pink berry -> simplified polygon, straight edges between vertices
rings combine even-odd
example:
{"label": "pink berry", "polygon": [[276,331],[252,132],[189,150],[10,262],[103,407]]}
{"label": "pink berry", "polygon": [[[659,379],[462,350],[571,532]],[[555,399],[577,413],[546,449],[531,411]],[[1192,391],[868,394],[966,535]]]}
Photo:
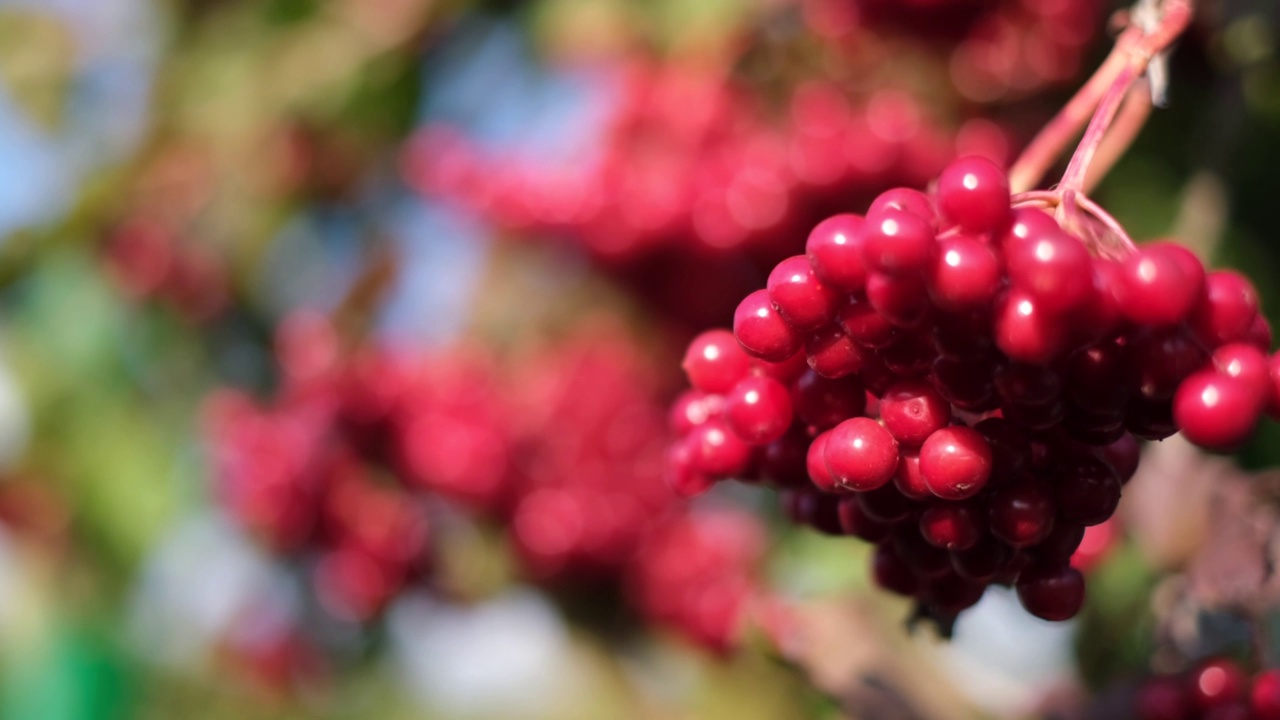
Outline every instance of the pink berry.
{"label": "pink berry", "polygon": [[871,271],[895,275],[920,272],[930,265],[936,246],[934,230],[926,220],[910,212],[888,208],[873,214],[868,214],[863,230],[863,241],[862,248],[864,265]]}
{"label": "pink berry", "polygon": [[1240,380],[1248,385],[1252,391],[1263,397],[1268,393],[1270,384],[1268,359],[1259,349],[1248,343],[1239,342],[1221,345],[1212,353],[1213,366],[1219,373]]}
{"label": "pink berry", "polygon": [[1187,318],[1199,299],[1203,282],[1203,269],[1196,275],[1179,247],[1167,243],[1155,243],[1140,248],[1124,261],[1118,285],[1114,290],[1123,316],[1132,322],[1154,326],[1168,326],[1176,324]]}
{"label": "pink berry", "polygon": [[961,500],[974,496],[986,485],[990,477],[992,466],[992,452],[982,435],[970,428],[956,426],[937,430],[926,439],[920,449],[920,473],[929,488],[937,497],[949,500]]}
{"label": "pink berry", "polygon": [[801,348],[801,338],[772,306],[767,290],[758,290],[745,297],[734,313],[734,334],[742,347],[751,355],[770,362],[779,362],[787,359]]}
{"label": "pink berry", "polygon": [[1194,669],[1189,678],[1190,695],[1193,705],[1204,712],[1216,707],[1229,704],[1243,699],[1245,692],[1245,677],[1243,671],[1233,662],[1224,658],[1204,661]]}
{"label": "pink berry", "polygon": [[750,376],[740,381],[725,398],[725,416],[731,429],[744,441],[757,445],[765,445],[781,438],[792,423],[792,406],[791,397],[787,387],[777,380],[766,376]]}
{"label": "pink berry", "polygon": [[1046,313],[1031,296],[1015,289],[1010,291],[998,307],[995,325],[995,337],[997,346],[1011,359],[1032,364],[1047,364],[1060,354],[1066,347],[1066,330],[1061,321]]}
{"label": "pink berry", "polygon": [[817,373],[828,378],[839,378],[858,373],[865,365],[867,351],[852,340],[839,326],[831,325],[812,332],[805,341],[805,351],[808,365]]}
{"label": "pink berry", "polygon": [[892,324],[901,328],[917,328],[927,319],[930,307],[927,291],[923,280],[916,275],[898,275],[894,276],[881,273],[874,273],[867,279],[866,296],[872,308]]}
{"label": "pink berry", "polygon": [[827,441],[830,435],[829,431],[820,434],[814,438],[808,449],[806,457],[806,466],[810,480],[820,490],[826,493],[836,493],[841,491],[826,464],[825,455]]}
{"label": "pink berry", "polygon": [[1195,373],[1182,382],[1173,400],[1173,417],[1177,426],[1189,441],[1207,449],[1222,451],[1232,450],[1243,444],[1251,435],[1260,415],[1265,398],[1256,394],[1245,381],[1222,374],[1210,368]]}
{"label": "pink berry", "polygon": [[886,347],[900,334],[899,328],[889,321],[874,308],[866,299],[853,298],[837,312],[837,320],[840,326],[852,340],[862,346],[875,349]]}
{"label": "pink berry", "polygon": [[774,307],[786,322],[796,329],[802,331],[811,331],[823,326],[833,318],[841,300],[841,293],[828,287],[817,278],[811,265],[805,256],[794,256],[781,261],[768,276],[767,291]]}
{"label": "pink berry", "polygon": [[1048,313],[1061,314],[1074,310],[1086,302],[1093,288],[1091,258],[1081,242],[1064,231],[1059,230],[1006,244],[1006,258],[1010,280],[1013,287],[1030,297]]}
{"label": "pink berry", "polygon": [[937,254],[927,278],[928,291],[935,305],[944,310],[957,311],[980,307],[989,304],[999,290],[1001,279],[999,261],[988,245],[964,235],[947,238],[939,241]]}
{"label": "pink berry", "polygon": [[1008,220],[1010,213],[1010,200],[1008,180],[1005,172],[988,159],[977,156],[967,156],[952,162],[942,173],[938,180],[936,194],[939,211],[944,218],[968,232],[982,233],[1000,230]]}
{"label": "pink berry", "polygon": [[1238,273],[1228,270],[1216,270],[1205,275],[1205,294],[1193,311],[1189,322],[1198,339],[1207,346],[1213,347],[1232,342],[1243,341],[1248,337],[1259,309],[1259,302],[1256,290],[1250,281]]}
{"label": "pink berry", "polygon": [[683,360],[683,368],[693,388],[709,393],[725,393],[747,374],[750,368],[750,358],[742,349],[731,331],[720,329],[704,331],[690,343]]}
{"label": "pink berry", "polygon": [[902,381],[889,388],[880,401],[880,415],[884,425],[900,444],[909,447],[918,447],[932,434],[948,425],[951,414],[950,405],[928,384],[922,381]]}
{"label": "pink berry", "polygon": [[747,467],[751,457],[751,446],[740,439],[736,435],[723,420],[713,419],[694,429],[688,437],[692,451],[690,463],[696,471],[715,477],[728,477],[743,472]]}
{"label": "pink berry", "polygon": [[1075,616],[1083,606],[1085,587],[1083,575],[1077,570],[1065,564],[1039,564],[1029,566],[1020,573],[1016,585],[1017,594],[1024,608],[1034,616],[1051,621],[1065,621]]}
{"label": "pink berry", "polygon": [[837,425],[831,432],[824,453],[828,468],[839,484],[856,491],[868,491],[882,486],[892,479],[898,464],[898,446],[892,435],[878,423],[868,418],[852,418]]}
{"label": "pink berry", "polygon": [[1255,676],[1250,694],[1250,704],[1255,720],[1280,720],[1280,670],[1272,669],[1261,672]]}
{"label": "pink berry", "polygon": [[806,254],[815,274],[827,287],[844,292],[860,291],[865,285],[867,273],[862,261],[861,238],[864,222],[863,217],[853,214],[841,214],[824,220],[811,231],[806,244]]}

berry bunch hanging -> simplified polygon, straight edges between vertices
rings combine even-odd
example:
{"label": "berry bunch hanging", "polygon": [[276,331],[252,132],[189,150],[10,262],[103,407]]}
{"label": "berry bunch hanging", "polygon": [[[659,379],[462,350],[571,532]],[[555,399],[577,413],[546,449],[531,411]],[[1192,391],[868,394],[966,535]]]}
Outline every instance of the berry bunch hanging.
{"label": "berry bunch hanging", "polygon": [[778,263],[766,285],[740,301],[732,330],[710,330],[692,341],[683,363],[693,389],[676,403],[672,420],[680,439],[669,454],[669,479],[680,492],[696,493],[722,477],[766,478],[786,490],[785,507],[795,520],[876,543],[872,573],[883,588],[915,598],[932,617],[949,618],[975,603],[992,581],[1013,585],[1028,612],[1050,621],[1072,618],[1084,603],[1084,578],[1069,562],[1087,528],[1109,520],[1138,462],[1138,439],[1159,440],[1178,432],[1208,449],[1229,450],[1245,441],[1265,410],[1275,407],[1269,329],[1249,280],[1231,271],[1207,272],[1193,253],[1171,241],[1134,246],[1118,223],[1082,193],[1089,162],[1138,70],[1186,24],[1188,7],[1170,1],[1162,27],[1149,33],[1135,27],[1123,35],[1107,77],[1093,119],[1062,183],[1052,192],[1011,193],[1007,172],[982,157],[963,157],[949,164],[927,192],[899,187],[879,195],[863,215],[841,214],[819,224],[808,236],[804,253]]}
{"label": "berry bunch hanging", "polygon": [[1208,658],[1183,674],[1155,676],[1145,681],[1136,694],[1134,713],[1139,720],[1280,720],[1280,670],[1263,670],[1250,678],[1240,666],[1227,658]]}

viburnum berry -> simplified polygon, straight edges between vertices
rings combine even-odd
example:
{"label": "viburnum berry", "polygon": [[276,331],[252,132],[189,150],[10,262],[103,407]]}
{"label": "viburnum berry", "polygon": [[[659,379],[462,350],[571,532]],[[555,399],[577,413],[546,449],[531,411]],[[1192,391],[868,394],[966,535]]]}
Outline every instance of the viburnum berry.
{"label": "viburnum berry", "polygon": [[701,334],[691,342],[684,356],[683,367],[692,387],[707,393],[726,393],[748,374],[750,367],[750,357],[745,354],[731,332],[724,330],[710,330]]}
{"label": "viburnum berry", "polygon": [[838,291],[829,288],[818,279],[808,259],[804,256],[795,256],[780,262],[769,275],[767,286],[768,295],[774,307],[782,318],[795,329],[801,331],[816,330],[830,321],[838,308],[841,297]]}
{"label": "viburnum berry", "polygon": [[961,235],[939,240],[935,258],[927,275],[927,288],[933,303],[940,309],[948,311],[958,311],[981,307],[990,303],[1000,289],[1001,283],[1000,262],[988,245],[972,237]]}
{"label": "viburnum berry", "polygon": [[1005,248],[1009,277],[1012,287],[1024,294],[1034,302],[1036,306],[1051,314],[1066,313],[1084,304],[1093,288],[1090,256],[1080,240],[1055,227],[1053,231],[1040,233],[1006,243]]}
{"label": "viburnum berry", "polygon": [[1218,270],[1207,273],[1204,280],[1205,295],[1194,310],[1188,322],[1199,340],[1208,347],[1217,347],[1228,343],[1246,341],[1255,321],[1258,317],[1259,303],[1256,291],[1250,281],[1238,273],[1228,270]]}
{"label": "viburnum berry", "polygon": [[1195,258],[1184,255],[1184,250],[1171,243],[1156,243],[1140,248],[1125,260],[1115,289],[1122,313],[1131,322],[1153,326],[1168,326],[1177,324],[1187,318],[1199,298],[1204,280],[1204,271]]}
{"label": "viburnum berry", "polygon": [[792,401],[788,388],[777,380],[766,376],[751,376],[740,380],[727,395],[724,408],[725,418],[737,437],[756,445],[764,445],[779,439],[786,433],[792,422]]}
{"label": "viburnum berry", "polygon": [[1188,440],[1207,448],[1217,450],[1232,450],[1244,443],[1252,432],[1257,422],[1263,397],[1256,394],[1246,381],[1207,368],[1194,374],[1180,384],[1173,405],[1173,419]]}
{"label": "viburnum berry", "polygon": [[862,234],[865,221],[862,216],[851,214],[832,216],[816,226],[810,233],[806,246],[806,255],[816,276],[828,287],[845,292],[859,291],[865,286],[867,273],[862,257]]}
{"label": "viburnum berry", "polygon": [[969,549],[975,545],[982,536],[985,523],[976,508],[970,504],[941,502],[933,504],[921,514],[919,522],[921,535],[933,545],[947,550],[958,551]]}
{"label": "viburnum berry", "polygon": [[1083,576],[1078,570],[1065,564],[1044,563],[1031,565],[1020,572],[1016,584],[1017,595],[1024,608],[1033,615],[1039,618],[1052,621],[1062,621],[1074,617],[1080,610],[1084,602],[1085,584]]}
{"label": "viburnum berry", "polygon": [[902,381],[890,387],[880,400],[880,415],[885,427],[902,446],[919,447],[931,434],[949,425],[952,407],[930,385],[922,381]]}
{"label": "viburnum berry", "polygon": [[1280,720],[1280,670],[1271,669],[1260,673],[1254,678],[1249,697],[1250,701],[1249,705],[1255,720]]}
{"label": "viburnum berry", "polygon": [[1052,489],[1044,480],[1024,478],[1009,485],[998,488],[987,499],[989,527],[993,535],[1014,547],[1025,547],[1037,544],[1047,538],[1052,530],[1056,513]]}
{"label": "viburnum berry", "polygon": [[961,426],[940,429],[928,436],[920,450],[920,467],[921,477],[934,495],[947,500],[962,500],[976,495],[989,482],[992,466],[992,455],[990,447],[978,431]]}
{"label": "viburnum berry", "polygon": [[937,205],[942,216],[967,232],[982,233],[995,231],[1002,228],[1010,213],[1008,180],[1004,172],[988,159],[976,156],[971,156],[958,159],[949,165],[939,177],[937,191]]}
{"label": "viburnum berry", "polygon": [[915,573],[909,564],[899,556],[892,545],[887,543],[883,543],[877,546],[872,556],[872,574],[877,585],[886,590],[904,596],[911,596],[915,594],[918,584]]}
{"label": "viburnum berry", "polygon": [[1246,690],[1246,681],[1243,671],[1233,662],[1224,658],[1214,658],[1206,661],[1197,666],[1190,675],[1190,694],[1193,705],[1203,711],[1242,700]]}
{"label": "viburnum berry", "polygon": [[838,484],[859,491],[873,490],[885,484],[891,480],[897,468],[899,458],[897,442],[883,426],[871,419],[855,417],[841,423],[832,430],[827,440],[824,455],[827,466]]}
{"label": "viburnum berry", "polygon": [[863,229],[862,249],[864,265],[871,271],[893,275],[898,275],[921,272],[931,264],[936,248],[935,232],[928,221],[908,211],[890,208],[868,213]]}
{"label": "viburnum berry", "polygon": [[734,334],[741,346],[751,355],[770,362],[778,362],[788,359],[802,346],[801,336],[785,321],[772,304],[767,290],[759,290],[749,295],[739,304],[734,316]]}

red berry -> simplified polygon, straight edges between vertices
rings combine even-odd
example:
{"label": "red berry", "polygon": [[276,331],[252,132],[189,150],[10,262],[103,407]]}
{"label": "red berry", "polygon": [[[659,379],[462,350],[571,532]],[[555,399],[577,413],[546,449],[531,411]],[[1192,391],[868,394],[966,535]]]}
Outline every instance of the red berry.
{"label": "red berry", "polygon": [[824,220],[811,231],[806,244],[806,255],[817,277],[828,287],[845,292],[860,291],[865,285],[867,273],[862,261],[861,238],[864,220],[860,215],[842,214]]}
{"label": "red berry", "polygon": [[917,504],[907,498],[891,483],[869,491],[856,493],[855,498],[867,516],[875,520],[888,524],[896,524],[906,519],[919,509]]}
{"label": "red berry", "polygon": [[878,423],[868,418],[855,418],[840,423],[832,430],[827,442],[824,454],[828,468],[839,484],[857,491],[866,491],[880,487],[892,479],[898,464],[898,446],[892,435]]}
{"label": "red berry", "polygon": [[691,458],[692,467],[699,472],[716,477],[728,477],[743,472],[747,467],[751,457],[751,446],[739,438],[722,419],[712,419],[692,431],[688,437],[692,453]]}
{"label": "red berry", "polygon": [[893,546],[899,556],[921,576],[932,578],[939,577],[951,573],[950,556],[947,552],[936,547],[923,538],[915,524],[907,523],[898,526],[892,534]]}
{"label": "red berry", "polygon": [[801,347],[801,338],[773,307],[767,290],[758,290],[745,297],[734,313],[734,334],[744,350],[756,357],[771,362],[780,362],[789,358]]}
{"label": "red berry", "polygon": [[960,500],[974,496],[988,483],[992,467],[992,455],[991,448],[977,431],[961,426],[942,428],[931,434],[921,446],[920,455],[920,471],[923,479],[931,491],[938,497],[949,500]]}
{"label": "red berry", "polygon": [[928,291],[935,305],[944,310],[957,311],[980,307],[990,303],[1000,288],[1001,280],[999,261],[988,245],[967,236],[955,236],[938,241],[938,251],[927,278]]}
{"label": "red berry", "polygon": [[1006,259],[1010,281],[1014,288],[1034,300],[1039,307],[1052,314],[1061,314],[1074,310],[1087,302],[1093,289],[1092,262],[1087,250],[1077,238],[1061,230],[1040,234],[1006,244]]}
{"label": "red berry", "polygon": [[900,444],[910,447],[919,447],[931,434],[949,425],[951,406],[928,384],[922,381],[909,380],[897,383],[889,388],[880,400],[880,415],[884,425]]}
{"label": "red berry", "polygon": [[724,397],[718,394],[710,394],[697,390],[688,390],[680,395],[673,404],[669,412],[668,420],[671,430],[678,436],[685,436],[696,427],[704,423],[709,419],[722,416]]}
{"label": "red berry", "polygon": [[919,452],[915,449],[906,448],[901,450],[899,464],[893,480],[893,484],[903,496],[916,501],[931,499],[933,495],[924,482],[919,470]]}
{"label": "red berry", "polygon": [[1238,273],[1228,270],[1216,270],[1205,275],[1205,292],[1189,319],[1189,323],[1199,340],[1207,346],[1214,347],[1232,342],[1246,341],[1255,320],[1258,316],[1259,302],[1255,288],[1249,280]]}
{"label": "red berry", "polygon": [[1233,661],[1223,658],[1204,661],[1194,669],[1189,678],[1190,695],[1193,705],[1203,711],[1219,706],[1226,705],[1243,699],[1245,694],[1245,675]]}
{"label": "red berry", "polygon": [[680,442],[672,445],[668,450],[666,461],[665,478],[669,487],[681,498],[692,498],[705,492],[715,485],[716,479],[694,468],[693,458],[694,446],[689,442]]}
{"label": "red berry", "polygon": [[858,345],[838,326],[830,325],[814,332],[806,339],[805,350],[808,365],[817,373],[828,378],[839,378],[857,373],[862,369],[866,361],[866,351]]}
{"label": "red berry", "polygon": [[806,454],[806,466],[808,475],[814,486],[826,493],[836,493],[844,491],[837,484],[826,463],[825,454],[826,444],[830,435],[830,431],[819,434],[810,444]]}
{"label": "red berry", "polygon": [[1008,180],[1005,172],[988,159],[977,156],[968,156],[956,160],[944,169],[938,180],[936,194],[939,211],[944,218],[969,232],[982,233],[1002,229],[1010,215],[1010,200]]}
{"label": "red berry", "polygon": [[1137,720],[1192,720],[1194,715],[1189,690],[1180,678],[1172,677],[1155,677],[1146,681],[1139,690],[1136,701]]}
{"label": "red berry", "polygon": [[866,396],[863,384],[858,376],[848,376],[837,379],[828,379],[809,369],[797,379],[793,387],[793,408],[795,416],[808,425],[820,430],[834,427],[844,420],[863,414],[866,406]]}
{"label": "red berry", "polygon": [[777,380],[766,376],[750,376],[740,381],[726,397],[725,406],[725,416],[731,429],[744,441],[757,445],[765,445],[781,438],[792,424],[792,406],[791,397],[787,387]]}
{"label": "red berry", "polygon": [[817,278],[811,265],[805,256],[794,256],[779,263],[769,275],[767,283],[768,295],[778,313],[794,328],[801,331],[814,330],[826,324],[833,318],[841,300],[840,291],[829,288]]}
{"label": "red berry", "polygon": [[1079,571],[1065,564],[1032,564],[1020,572],[1016,584],[1016,590],[1020,601],[1025,609],[1034,616],[1051,621],[1063,621],[1074,617],[1082,607],[1085,593],[1085,584],[1083,576]]}
{"label": "red berry", "polygon": [[843,534],[859,538],[868,542],[876,543],[888,538],[892,530],[891,526],[875,520],[869,517],[857,502],[854,496],[840,498],[838,505],[838,520]]}
{"label": "red berry", "polygon": [[1006,419],[997,417],[984,419],[975,425],[973,429],[981,434],[991,448],[992,454],[992,481],[1002,484],[1020,479],[1031,466],[1032,448],[1030,442],[1024,433]]}
{"label": "red berry", "polygon": [[929,542],[938,547],[953,551],[965,550],[974,546],[982,536],[983,524],[976,509],[969,504],[943,502],[931,505],[920,517],[919,523],[922,536]]}
{"label": "red berry", "polygon": [[1043,481],[1025,478],[1008,486],[997,488],[987,500],[989,526],[993,535],[1016,548],[1034,545],[1045,539],[1052,530],[1056,513],[1052,489]]}
{"label": "red berry", "polygon": [[1132,322],[1154,326],[1167,326],[1174,325],[1186,319],[1198,301],[1203,281],[1203,269],[1196,275],[1179,247],[1165,243],[1156,243],[1142,247],[1124,261],[1115,291],[1123,316]]}
{"label": "red berry", "polygon": [[1055,521],[1053,529],[1047,537],[1029,550],[1036,560],[1043,562],[1065,562],[1070,561],[1084,539],[1086,527],[1059,519]]}
{"label": "red berry", "polygon": [[934,230],[928,221],[912,213],[890,207],[873,214],[868,214],[863,230],[862,248],[864,265],[871,271],[895,275],[921,272],[931,264],[936,247]]}
{"label": "red berry", "polygon": [[901,187],[888,190],[880,194],[870,205],[867,212],[868,216],[887,209],[899,210],[911,213],[931,223],[935,220],[935,213],[929,198],[925,193],[910,188]]}
{"label": "red berry", "polygon": [[929,314],[930,306],[926,289],[922,279],[914,275],[903,275],[893,276],[881,273],[874,273],[868,278],[866,290],[867,302],[886,320],[899,328],[916,328],[923,324]]}
{"label": "red berry", "polygon": [[1173,417],[1176,424],[1186,438],[1193,443],[1212,450],[1227,451],[1237,448],[1249,438],[1259,418],[1264,398],[1254,393],[1245,381],[1227,376],[1212,369],[1206,369],[1191,375],[1180,386],[1173,402]]}
{"label": "red berry", "polygon": [[915,594],[918,585],[915,574],[910,565],[901,558],[890,543],[882,543],[876,547],[872,557],[872,570],[873,578],[878,586],[893,593],[909,597]]}
{"label": "red berry", "polygon": [[1114,470],[1101,460],[1090,456],[1078,456],[1059,465],[1056,471],[1056,500],[1060,516],[1067,521],[1086,526],[1097,525],[1109,519],[1115,511],[1121,496],[1121,484]]}
{"label": "red berry", "polygon": [[870,348],[883,348],[890,344],[902,331],[882,315],[865,299],[853,298],[838,311],[837,321],[848,336],[860,345]]}
{"label": "red berry", "polygon": [[1268,359],[1263,352],[1251,344],[1241,342],[1224,344],[1213,352],[1212,359],[1215,369],[1221,374],[1238,379],[1248,385],[1251,391],[1264,398],[1269,391],[1270,381]]}
{"label": "red berry", "polygon": [[750,368],[750,358],[742,349],[731,331],[720,329],[704,331],[690,343],[683,360],[683,368],[694,388],[709,393],[726,393],[741,379],[746,376]]}
{"label": "red berry", "polygon": [[1115,472],[1122,485],[1128,482],[1136,472],[1139,464],[1141,449],[1137,440],[1130,434],[1126,433],[1119,439],[1101,448],[1099,452],[1101,457]]}
{"label": "red berry", "polygon": [[1038,365],[1047,364],[1066,348],[1067,331],[1062,322],[1046,313],[1031,296],[1020,290],[1012,289],[999,304],[995,321],[995,338],[997,346],[1011,359]]}
{"label": "red berry", "polygon": [[1250,695],[1250,704],[1255,720],[1280,720],[1280,670],[1272,669],[1261,672],[1255,677]]}

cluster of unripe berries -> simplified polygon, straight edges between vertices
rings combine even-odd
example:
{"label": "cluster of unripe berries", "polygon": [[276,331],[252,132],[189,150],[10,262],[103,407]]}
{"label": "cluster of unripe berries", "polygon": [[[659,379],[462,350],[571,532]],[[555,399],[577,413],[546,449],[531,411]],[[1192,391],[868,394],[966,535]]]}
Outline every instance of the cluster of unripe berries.
{"label": "cluster of unripe berries", "polygon": [[[222,390],[208,403],[208,441],[219,496],[231,515],[279,555],[302,564],[321,606],[331,614],[361,622],[376,618],[408,585],[430,580],[432,534],[458,523],[441,521],[441,513],[499,524],[525,577],[542,585],[558,587],[588,583],[634,591],[623,597],[641,618],[667,626],[717,651],[732,644],[753,594],[763,532],[753,517],[697,512],[683,506],[662,482],[662,458],[668,440],[660,379],[638,346],[612,325],[588,325],[566,338],[500,358],[478,347],[460,346],[428,354],[369,346],[345,353],[332,325],[318,315],[298,314],[283,322],[276,345],[282,383],[267,404],[238,391]],[[670,537],[692,538],[678,557],[668,552]],[[731,554],[723,549],[752,538]]]}
{"label": "cluster of unripe berries", "polygon": [[1217,449],[1244,441],[1273,393],[1265,352],[1271,340],[1251,285],[1235,272],[1206,273],[1192,253],[1170,242],[1117,251],[1085,225],[1086,242],[1038,208],[1012,206],[1004,171],[985,159],[966,157],[949,164],[929,194],[903,188],[882,193],[863,216],[839,215],[820,223],[808,237],[806,253],[778,263],[765,288],[747,295],[735,312],[733,333],[709,330],[691,343],[683,363],[693,389],[675,404],[673,423],[681,438],[669,454],[669,480],[684,493],[698,492],[719,478],[765,477],[790,491],[787,508],[801,522],[877,542],[874,570],[878,583],[947,616],[974,604],[990,582],[1012,583],[1029,612],[1051,621],[1074,617],[1084,600],[1084,578],[1068,564],[1085,529],[1110,519],[1138,462],[1138,439],[1163,439],[1183,427],[1189,439]]}
{"label": "cluster of unripe berries", "polygon": [[1280,720],[1280,670],[1264,670],[1249,678],[1239,665],[1226,658],[1214,658],[1203,661],[1186,673],[1153,677],[1144,682],[1136,696],[1135,717],[1139,720]]}
{"label": "cluster of unripe berries", "polygon": [[202,322],[215,317],[227,308],[230,297],[229,281],[222,259],[199,244],[182,242],[176,232],[162,221],[139,215],[121,223],[108,234],[104,250],[104,261],[121,290],[133,299],[159,302],[172,308],[182,316],[193,322]]}

